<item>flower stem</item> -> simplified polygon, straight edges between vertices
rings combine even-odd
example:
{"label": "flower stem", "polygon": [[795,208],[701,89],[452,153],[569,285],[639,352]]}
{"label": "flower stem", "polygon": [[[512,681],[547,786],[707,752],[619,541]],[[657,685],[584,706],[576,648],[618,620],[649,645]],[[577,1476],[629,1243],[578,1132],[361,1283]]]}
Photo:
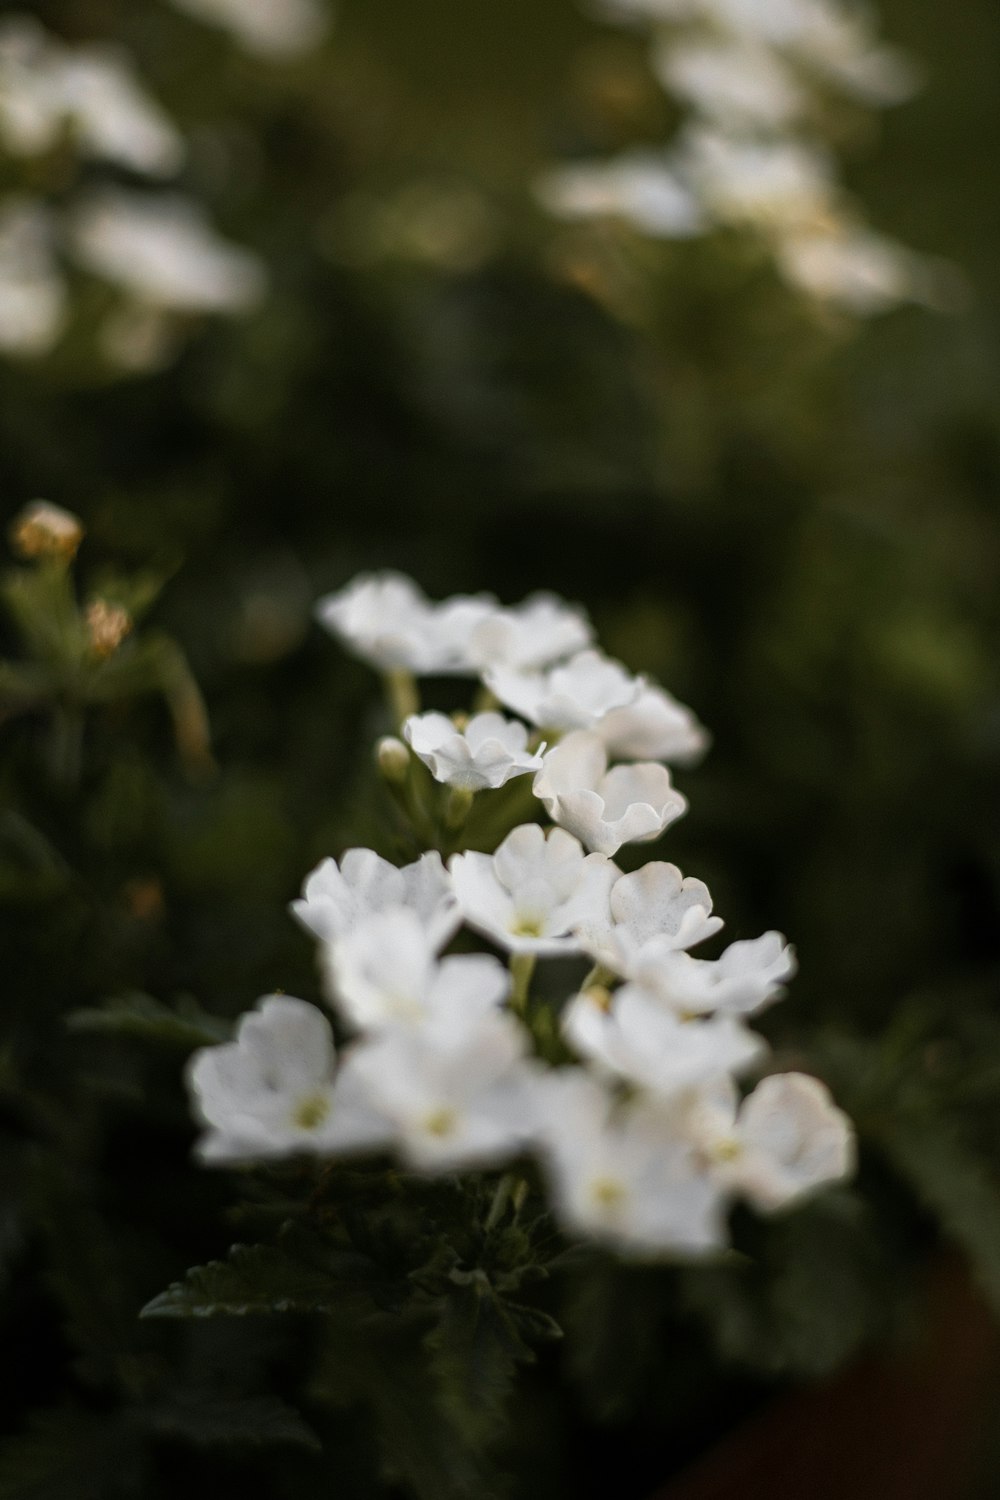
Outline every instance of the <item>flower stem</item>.
{"label": "flower stem", "polygon": [[536,962],[536,956],[532,953],[513,953],[510,958],[509,966],[512,982],[512,988],[510,1002],[511,1008],[521,1019],[526,1019],[531,982]]}
{"label": "flower stem", "polygon": [[389,703],[397,728],[401,728],[407,718],[420,712],[420,696],[416,681],[412,674],[401,669],[393,669],[386,674],[384,681]]}

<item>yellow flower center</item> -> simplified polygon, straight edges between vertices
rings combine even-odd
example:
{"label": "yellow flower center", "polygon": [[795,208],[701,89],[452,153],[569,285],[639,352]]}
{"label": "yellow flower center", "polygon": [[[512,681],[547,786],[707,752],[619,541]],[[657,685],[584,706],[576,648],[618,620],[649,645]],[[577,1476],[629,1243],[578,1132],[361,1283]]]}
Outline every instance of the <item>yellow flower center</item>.
{"label": "yellow flower center", "polygon": [[447,1108],[442,1108],[427,1116],[424,1123],[426,1131],[430,1134],[440,1138],[445,1137],[453,1133],[457,1126],[458,1120],[454,1111]]}
{"label": "yellow flower center", "polygon": [[328,1098],[322,1094],[315,1094],[299,1099],[293,1114],[294,1125],[304,1130],[315,1130],[324,1123],[330,1113],[330,1106]]}

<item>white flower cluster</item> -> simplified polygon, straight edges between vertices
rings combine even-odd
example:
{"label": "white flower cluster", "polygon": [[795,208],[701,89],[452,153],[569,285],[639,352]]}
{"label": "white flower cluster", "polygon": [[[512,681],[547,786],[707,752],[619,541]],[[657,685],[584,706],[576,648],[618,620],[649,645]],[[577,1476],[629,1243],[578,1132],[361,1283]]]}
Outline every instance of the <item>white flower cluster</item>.
{"label": "white flower cluster", "polygon": [[830,95],[840,93],[869,106],[887,106],[907,98],[915,86],[914,72],[903,55],[876,40],[869,13],[847,0],[604,0],[610,19],[647,28],[651,38],[651,65],[659,82],[688,117],[675,140],[660,150],[634,150],[607,161],[582,161],[548,174],[538,186],[543,203],[564,218],[621,217],[649,236],[686,239],[722,226],[750,230],[766,245],[786,279],[808,294],[865,316],[906,300],[934,300],[939,274],[929,262],[869,228],[836,178],[836,165],[825,140]]}
{"label": "white flower cluster", "polygon": [[[531,774],[534,793],[555,825],[517,821],[492,853],[461,849],[445,861],[436,849],[399,869],[368,849],[355,849],[314,869],[291,911],[318,943],[324,995],[349,1040],[337,1057],[330,1025],[318,1009],[290,996],[268,996],[241,1022],[235,1041],[196,1053],[188,1079],[204,1131],[198,1151],[206,1163],[256,1162],[299,1153],[394,1152],[409,1168],[427,1173],[493,1167],[533,1154],[540,1165],[564,1228],[643,1255],[703,1253],[726,1244],[726,1210],[739,1197],[766,1211],[780,1208],[850,1172],[852,1129],[819,1080],[800,1074],[771,1074],[744,1097],[736,1081],[766,1061],[767,1045],[749,1020],[779,997],[795,969],[794,955],[778,932],[731,944],[714,960],[689,952],[722,927],[705,884],[658,860],[626,874],[609,857],[623,844],[655,838],[686,807],[663,761],[693,759],[706,740],[694,716],[659,687],[600,654],[585,613],[545,594],[508,609],[486,595],[430,603],[407,578],[384,574],[362,577],[319,604],[318,617],[355,653],[387,675],[472,675],[520,719],[488,710],[467,718],[427,712],[405,718],[392,777],[432,775],[447,799],[493,797],[513,778]],[[556,956],[590,961],[590,977],[556,1009],[530,994],[535,963]],[[487,940],[492,951],[446,953],[460,927]]]}
{"label": "white flower cluster", "polygon": [[[52,195],[38,193],[39,170],[31,170],[32,191],[11,190],[0,195],[0,353],[22,357],[42,357],[56,345],[66,327],[70,306],[67,262],[115,287],[120,298],[99,333],[104,356],[123,369],[153,369],[171,355],[183,319],[210,314],[237,314],[258,302],[264,287],[263,270],[255,256],[217,235],[197,202],[180,194],[133,186],[89,185],[65,194],[66,148],[83,163],[102,163],[146,180],[165,181],[176,175],[185,160],[185,141],[178,127],[144,89],[125,50],[111,45],[66,43],[51,35],[31,15],[9,14],[0,21],[0,153],[13,163],[55,160]],[[280,17],[312,16],[310,0],[222,6],[194,0],[185,8],[238,13],[260,25],[270,16],[275,50],[280,50]]]}

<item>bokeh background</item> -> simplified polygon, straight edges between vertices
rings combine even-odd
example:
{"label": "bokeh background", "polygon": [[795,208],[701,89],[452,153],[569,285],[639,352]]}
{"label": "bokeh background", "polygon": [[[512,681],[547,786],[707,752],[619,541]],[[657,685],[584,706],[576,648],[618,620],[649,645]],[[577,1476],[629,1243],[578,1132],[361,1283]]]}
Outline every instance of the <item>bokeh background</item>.
{"label": "bokeh background", "polygon": [[[138,993],[232,1017],[270,989],[316,994],[310,946],[285,914],[305,872],[323,855],[383,837],[368,756],[383,722],[377,684],[312,624],[312,601],[363,568],[401,567],[434,595],[488,589],[510,602],[541,586],[587,605],[607,651],[663,680],[713,731],[710,758],[679,778],[692,812],[669,836],[668,857],[707,880],[734,937],[778,926],[800,951],[793,1000],[768,1020],[779,1051],[825,1077],[860,1124],[862,1156],[858,1187],[763,1233],[753,1276],[719,1270],[687,1283],[612,1267],[565,1297],[572,1338],[526,1384],[504,1468],[516,1495],[647,1495],[792,1384],[821,1382],[875,1348],[907,1351],[932,1335],[940,1268],[985,1288],[964,1315],[977,1331],[1000,1306],[1000,793],[1000,333],[999,12],[992,0],[883,0],[883,32],[920,61],[922,91],[886,115],[844,121],[842,171],[879,228],[957,268],[947,308],[904,307],[863,321],[805,298],[738,232],[682,243],[649,241],[618,224],[556,222],[538,206],[531,183],[557,160],[658,138],[672,121],[637,39],[566,0],[341,0],[328,38],[296,58],[261,58],[159,0],[42,0],[30,12],[65,41],[120,43],[190,143],[181,185],[266,266],[268,293],[242,316],[190,320],[158,368],[123,373],[94,340],[107,293],[81,280],[67,336],[45,357],[0,359],[0,494],[9,516],[42,495],[82,517],[81,589],[109,570],[163,582],[150,622],[180,643],[209,708],[217,773],[191,778],[157,692],[138,692],[86,714],[82,768],[70,785],[50,774],[48,709],[6,703],[0,726],[0,794],[4,1343],[8,1351],[0,1495],[45,1500],[238,1492],[246,1496],[381,1495],[365,1426],[303,1396],[305,1330],[150,1329],[135,1314],[165,1284],[236,1239],[233,1184],[193,1168],[178,1048],[64,1024],[66,1015]],[[950,1495],[995,1495],[1000,1459],[984,1439],[995,1390],[985,1360],[981,1382],[957,1406]],[[318,1455],[271,1408],[258,1408],[259,1454],[226,1434],[225,1400],[303,1403],[326,1446]],[[0,184],[68,192],[69,167],[5,159]],[[185,1394],[205,1389],[218,1401],[215,1430],[198,1430]],[[27,650],[8,615],[4,656],[22,662]]]}

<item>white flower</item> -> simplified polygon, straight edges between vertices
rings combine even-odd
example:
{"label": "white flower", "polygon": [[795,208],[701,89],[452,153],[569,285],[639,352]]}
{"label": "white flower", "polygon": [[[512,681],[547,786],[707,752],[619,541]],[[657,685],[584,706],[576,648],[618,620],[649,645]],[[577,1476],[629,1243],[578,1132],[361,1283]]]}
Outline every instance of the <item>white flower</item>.
{"label": "white flower", "polygon": [[586,991],[572,1000],[564,1013],[562,1023],[564,1035],[577,1052],[603,1070],[664,1097],[684,1093],[717,1077],[745,1071],[767,1051],[765,1041],[729,1015],[707,1020],[681,1020],[644,989],[631,984],[619,989],[609,1001],[605,990]]}
{"label": "white flower", "polygon": [[613,710],[635,702],[643,686],[618,663],[592,649],[576,653],[568,662],[541,672],[522,672],[504,667],[489,668],[483,674],[484,682],[501,702],[539,727],[560,731],[592,727]]}
{"label": "white flower", "polygon": [[592,732],[578,731],[571,733],[544,757],[543,767],[534,780],[533,789],[555,821],[579,837],[588,848],[611,856],[626,842],[648,842],[658,837],[666,827],[688,809],[686,799],[673,787],[669,771],[661,764],[618,765],[609,770],[607,753],[601,739]]}
{"label": "white flower", "polygon": [[329,14],[317,0],[171,0],[176,7],[199,20],[215,24],[228,30],[248,52],[277,57],[301,53],[317,45],[329,27]]}
{"label": "white flower", "polygon": [[797,1072],[767,1076],[737,1107],[735,1089],[723,1083],[715,1086],[690,1116],[692,1135],[709,1159],[719,1185],[741,1193],[763,1211],[775,1211],[851,1174],[855,1152],[854,1131],[848,1118],[834,1103],[826,1086],[814,1078]]}
{"label": "white flower", "polygon": [[704,753],[709,743],[708,734],[690,710],[657,685],[645,682],[633,704],[613,710],[600,720],[595,729],[612,760],[664,761],[684,765],[690,764]]}
{"label": "white flower", "polygon": [[204,1163],[221,1164],[285,1157],[300,1152],[327,1154],[368,1148],[384,1143],[388,1130],[348,1078],[337,1073],[331,1027],[320,1011],[303,1001],[285,996],[269,996],[259,1000],[257,1010],[242,1017],[234,1042],[199,1050],[189,1061],[187,1079],[196,1112],[208,1131],[198,1142],[197,1152]]}
{"label": "white flower", "polygon": [[427,1028],[454,1037],[477,1025],[486,1011],[496,1010],[506,999],[510,984],[508,971],[495,957],[484,954],[458,955],[439,960],[435,943],[423,919],[412,909],[400,908],[368,916],[325,949],[329,996],[347,1021],[357,1030],[376,1031],[395,1024]]}
{"label": "white flower", "polygon": [[765,231],[784,231],[814,223],[830,214],[833,182],[830,159],[821,149],[790,139],[758,140],[732,137],[710,128],[690,128],[679,148],[678,165],[708,211],[720,223],[747,224]]}
{"label": "white flower", "polygon": [[403,724],[402,735],[438,781],[457,788],[473,791],[498,788],[514,777],[539,770],[542,765],[541,755],[527,750],[528,731],[521,722],[506,719],[497,713],[484,713],[472,717],[461,731],[445,714],[431,712],[412,716]]}
{"label": "white flower", "polygon": [[143,304],[183,312],[238,312],[255,304],[263,293],[263,273],[255,257],[215,235],[195,202],[179,196],[106,189],[86,197],[74,211],[71,225],[72,243],[77,256],[89,270],[116,285]]}
{"label": "white flower", "polygon": [[536,183],[536,193],[543,206],[558,218],[571,219],[599,217],[620,217],[648,235],[666,239],[685,238],[702,233],[706,222],[694,195],[663,152],[637,151],[626,152],[609,161],[583,161],[548,172]]}
{"label": "white flower", "polygon": [[782,240],[776,249],[780,266],[788,279],[816,298],[840,304],[860,316],[882,311],[904,300],[925,300],[931,292],[929,272],[924,260],[890,239],[865,228],[834,223],[831,227],[798,233]]}
{"label": "white flower", "polygon": [[324,942],[331,943],[344,936],[368,916],[407,907],[418,916],[436,952],[445,946],[458,928],[461,918],[447,873],[437,852],[428,852],[409,865],[398,868],[368,849],[352,849],[343,854],[339,865],[332,857],[321,862],[305,880],[302,898],[291,903],[291,911],[307,929]]}
{"label": "white flower", "polygon": [[720,918],[712,916],[712,898],[704,883],[692,877],[684,877],[676,866],[663,862],[650,862],[637,871],[621,876],[613,885],[609,904],[611,921],[607,926],[591,925],[582,930],[585,950],[615,972],[627,976],[645,945],[655,940],[660,948],[687,949],[700,943],[718,931],[724,924]]}
{"label": "white flower", "polygon": [[795,974],[797,965],[793,949],[787,945],[781,933],[770,931],[756,939],[733,942],[716,960],[702,960],[672,948],[669,940],[652,938],[628,957],[627,975],[680,1015],[722,1014],[747,1016],[760,1010],[782,995],[784,983]]}
{"label": "white flower", "polygon": [[587,647],[593,639],[593,628],[584,611],[550,594],[537,592],[518,605],[496,609],[473,629],[468,645],[468,660],[478,670],[501,666],[521,671],[540,669]]}
{"label": "white flower", "polygon": [[610,922],[609,891],[619,871],[611,861],[599,854],[585,855],[579,841],[559,828],[545,832],[535,823],[514,828],[493,855],[471,852],[454,856],[449,863],[453,887],[465,921],[510,952],[549,955],[581,951],[576,929],[581,926],[606,928]]}
{"label": "white flower", "polygon": [[526,1059],[527,1036],[520,1024],[504,1013],[484,1012],[474,1027],[460,1030],[450,1037],[418,1028],[396,1028],[356,1047],[349,1066],[376,1107],[394,1124],[396,1147],[410,1165],[426,1172],[493,1165],[522,1150],[534,1134],[536,1070]]}
{"label": "white flower", "polygon": [[52,223],[41,204],[27,198],[10,197],[0,207],[0,350],[10,354],[31,356],[45,354],[56,342],[64,323],[66,307],[66,289],[57,267],[51,246]]}
{"label": "white flower", "polygon": [[674,1127],[670,1115],[642,1100],[618,1104],[598,1082],[578,1069],[567,1069],[547,1080],[541,1126],[541,1154],[558,1215],[567,1227],[609,1244],[648,1254],[689,1254],[705,1252],[724,1244],[723,1194],[703,1166],[697,1151]]}
{"label": "white flower", "polygon": [[0,135],[12,154],[30,156],[52,150],[66,130],[72,131],[74,142],[82,155],[112,162],[156,177],[176,172],[183,158],[183,140],[173,123],[139,85],[124,51],[95,46],[65,47],[28,16],[12,16],[0,26]]}
{"label": "white flower", "polygon": [[665,87],[679,99],[695,107],[703,117],[724,127],[740,129],[750,127],[774,128],[792,123],[807,109],[808,97],[778,56],[766,47],[728,39],[706,40],[694,39],[686,41],[672,41],[658,49],[654,56],[654,68]]}
{"label": "white flower", "polygon": [[400,573],[360,574],[342,589],[320,599],[316,607],[317,618],[349,651],[379,671],[403,670],[417,675],[476,674],[468,659],[469,642],[476,628],[494,612],[497,602],[490,596],[457,596],[437,604],[430,602],[414,582]]}

